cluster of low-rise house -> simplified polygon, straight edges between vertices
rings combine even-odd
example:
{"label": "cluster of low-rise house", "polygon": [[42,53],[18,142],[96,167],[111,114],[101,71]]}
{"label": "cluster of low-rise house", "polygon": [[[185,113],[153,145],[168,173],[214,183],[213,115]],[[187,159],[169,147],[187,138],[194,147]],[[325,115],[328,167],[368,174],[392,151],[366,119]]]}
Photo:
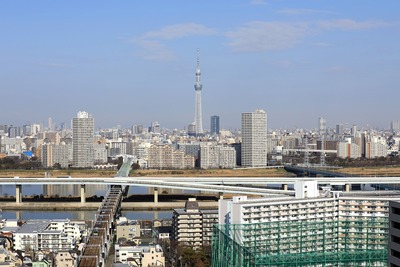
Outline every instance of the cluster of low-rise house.
{"label": "cluster of low-rise house", "polygon": [[[174,209],[172,219],[154,220],[132,220],[122,217],[117,219],[114,231],[115,235],[114,258],[109,260],[114,262],[114,266],[133,266],[137,267],[160,266],[166,266],[166,257],[172,256],[164,254],[171,251],[171,240],[175,240],[175,245],[188,246],[197,249],[211,244],[212,226],[218,222],[218,210],[201,210],[195,198],[190,198],[183,209]],[[51,267],[55,266],[68,267],[78,267],[80,257],[90,234],[93,221],[73,220],[66,219],[62,220],[18,220],[2,219],[0,223],[0,258],[1,266],[16,266]]]}
{"label": "cluster of low-rise house", "polygon": [[2,262],[2,266],[38,266],[48,267],[52,266],[71,267],[77,266],[78,260],[78,256],[88,234],[89,229],[87,222],[74,220],[31,220],[25,221],[5,219],[1,221],[0,234],[1,245],[0,246],[0,262]]}
{"label": "cluster of low-rise house", "polygon": [[[90,232],[91,221],[69,220],[29,220],[25,221],[4,219],[0,221],[0,260],[1,266],[8,266],[13,267],[17,266],[50,267],[74,267],[78,266],[81,253],[85,246],[85,243]],[[124,217],[120,217],[117,221],[115,228],[115,235],[116,241],[114,253],[115,257],[111,261],[115,262],[116,266],[165,266],[165,259],[163,248],[155,242],[164,239],[168,245],[169,243],[172,221],[168,220],[143,221],[129,220]]]}

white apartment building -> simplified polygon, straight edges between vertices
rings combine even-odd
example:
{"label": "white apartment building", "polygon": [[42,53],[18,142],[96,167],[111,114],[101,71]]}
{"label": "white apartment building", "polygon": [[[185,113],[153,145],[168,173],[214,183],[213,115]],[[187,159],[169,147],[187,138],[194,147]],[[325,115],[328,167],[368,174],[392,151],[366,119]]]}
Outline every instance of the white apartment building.
{"label": "white apartment building", "polygon": [[231,147],[224,146],[219,148],[220,157],[219,158],[219,166],[221,166],[221,168],[235,168],[236,166],[236,150],[232,147]]}
{"label": "white apartment building", "polygon": [[72,222],[68,219],[65,220],[56,220],[50,221],[50,222],[46,230],[61,231],[66,234],[66,235],[71,237],[79,242],[82,238],[82,234],[80,234],[86,230],[86,225],[81,223],[80,224],[73,222]]}
{"label": "white apartment building", "polygon": [[136,246],[116,244],[115,247],[115,263],[121,263],[130,264],[130,266],[137,267],[160,266],[165,266],[165,259],[162,248],[158,245],[148,246]]}
{"label": "white apartment building", "polygon": [[183,151],[175,150],[169,145],[152,145],[148,151],[148,168],[155,169],[190,169],[194,168],[195,164],[194,157],[185,154]]}
{"label": "white apartment building", "polygon": [[99,144],[94,144],[94,163],[97,164],[102,164],[107,163],[107,150],[105,144],[101,144],[103,143]]}
{"label": "white apartment building", "polygon": [[377,158],[382,157],[386,157],[388,154],[388,147],[386,144],[386,140],[380,140],[376,137],[372,137],[370,142],[366,142],[365,147],[365,157],[369,159]]}
{"label": "white apartment building", "polygon": [[64,143],[58,144],[46,143],[41,146],[41,159],[43,166],[43,167],[48,168],[53,167],[57,162],[63,168],[67,168],[70,162],[69,160],[71,157],[72,149],[72,145],[68,145]]}
{"label": "white apartment building", "polygon": [[138,158],[139,159],[143,159],[147,160],[148,159],[149,149],[151,145],[150,143],[140,143],[134,150],[134,154],[132,155],[136,155]]}
{"label": "white apartment building", "polygon": [[73,167],[77,167],[84,168],[92,167],[94,164],[94,118],[84,111],[77,112],[77,117],[72,119],[73,141]]}
{"label": "white apartment building", "polygon": [[75,248],[75,246],[81,239],[81,230],[79,225],[73,223],[68,220],[57,220],[51,221],[33,220],[29,220],[26,224],[22,225],[14,234],[14,250],[20,250],[25,251],[29,250],[52,251],[67,251]]}
{"label": "white apartment building", "polygon": [[205,143],[200,145],[200,168],[204,169],[217,168],[232,168],[236,167],[236,150],[232,147],[228,147],[214,143]]}
{"label": "white apartment building", "polygon": [[[389,200],[400,200],[400,194],[391,192],[372,193],[362,192],[343,193],[339,196],[336,192],[333,197],[295,198],[291,197],[273,196],[269,198],[249,199],[245,196],[236,197],[219,201],[219,221],[230,229],[231,238],[244,247],[254,247],[256,239],[260,250],[268,244],[270,253],[275,250],[281,253],[300,253],[322,251],[332,251],[351,249],[386,249],[385,236],[388,230],[387,221],[389,210]],[[328,247],[319,247],[320,244],[330,245]],[[293,244],[293,247],[286,247],[285,244]],[[279,239],[278,244],[274,241]]]}
{"label": "white apartment building", "polygon": [[207,246],[211,245],[212,240],[213,228],[215,224],[218,224],[218,211],[216,210],[200,210],[200,211],[202,215],[202,238],[203,246]]}
{"label": "white apartment building", "polygon": [[74,249],[76,244],[77,240],[72,237],[73,236],[68,236],[66,233],[61,230],[53,230],[45,229],[45,230],[38,233],[37,234],[38,245],[37,250],[42,251],[68,251]]}
{"label": "white apartment building", "polygon": [[54,145],[53,148],[53,166],[55,163],[59,163],[62,169],[63,168],[67,168],[71,162],[70,160],[72,157],[72,144],[66,144],[63,142],[62,142],[58,145]]}
{"label": "white apartment building", "polygon": [[53,166],[53,159],[52,154],[53,150],[52,148],[52,144],[42,144],[41,149],[41,161],[44,168],[54,167]]}
{"label": "white apartment building", "polygon": [[24,150],[26,146],[24,142],[23,143],[24,139],[19,137],[11,138],[10,138],[6,136],[0,136],[0,153],[8,153],[12,154],[17,153],[22,153]]}
{"label": "white apartment building", "polygon": [[44,221],[30,220],[25,224],[20,227],[13,235],[14,243],[14,250],[20,250],[24,251],[29,250],[38,250],[39,245],[38,244],[38,232],[41,232],[45,230],[48,225],[48,221]]}
{"label": "white apartment building", "polygon": [[190,198],[185,204],[185,209],[174,209],[173,215],[172,232],[172,239],[176,241],[179,245],[188,246],[194,249],[197,249],[205,245],[210,245],[211,241],[212,233],[214,224],[218,223],[218,210],[200,210],[197,202],[195,198]]}
{"label": "white apartment building", "polygon": [[254,112],[242,113],[241,124],[242,122],[242,158],[241,162],[243,167],[263,167],[267,165],[267,113],[263,110],[257,110]]}
{"label": "white apartment building", "polygon": [[119,155],[123,155],[127,154],[127,142],[112,141],[108,141],[110,142],[107,142],[108,150],[107,148],[108,153],[108,157],[113,157]]}
{"label": "white apartment building", "polygon": [[339,142],[337,145],[337,156],[341,158],[351,158],[353,159],[361,157],[361,154],[360,149],[358,145],[349,141],[347,142]]}

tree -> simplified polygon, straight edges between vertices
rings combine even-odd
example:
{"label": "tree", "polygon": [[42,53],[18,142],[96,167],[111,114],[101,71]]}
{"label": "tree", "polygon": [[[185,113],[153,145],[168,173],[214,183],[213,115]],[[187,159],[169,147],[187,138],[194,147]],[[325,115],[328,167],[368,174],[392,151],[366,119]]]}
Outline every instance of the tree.
{"label": "tree", "polygon": [[196,250],[194,250],[190,247],[184,246],[178,246],[178,250],[179,258],[183,266],[202,266],[206,267],[211,265],[209,249],[211,249],[208,247],[204,247],[200,249]]}
{"label": "tree", "polygon": [[136,170],[140,169],[140,165],[138,163],[134,163],[131,165],[131,168],[132,170]]}
{"label": "tree", "polygon": [[53,169],[59,170],[62,169],[61,164],[60,163],[56,163],[53,165]]}

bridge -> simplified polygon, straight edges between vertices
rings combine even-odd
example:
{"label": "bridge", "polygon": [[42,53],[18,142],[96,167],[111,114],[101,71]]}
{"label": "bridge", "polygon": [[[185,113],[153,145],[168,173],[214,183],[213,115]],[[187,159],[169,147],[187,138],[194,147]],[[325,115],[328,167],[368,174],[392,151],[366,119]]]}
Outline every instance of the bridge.
{"label": "bridge", "polygon": [[[128,186],[133,186],[150,187],[154,188],[154,199],[156,200],[158,196],[158,188],[167,188],[213,192],[222,194],[227,193],[237,194],[258,195],[265,196],[271,194],[279,194],[294,195],[294,191],[288,190],[288,185],[292,185],[301,180],[316,180],[319,185],[342,185],[346,186],[346,191],[350,190],[350,185],[355,184],[369,184],[373,185],[378,184],[383,185],[400,184],[400,177],[364,177],[344,176],[342,177],[314,177],[310,178],[302,177],[144,177],[123,177],[101,178],[97,177],[91,178],[1,178],[0,180],[3,185],[7,184],[16,186],[16,203],[22,203],[22,185],[54,184],[52,185],[73,184],[81,186],[81,202],[85,203],[86,186],[93,184],[97,185],[101,184],[113,186],[119,186],[123,189]],[[281,184],[283,189],[268,189],[267,186],[273,184]]]}
{"label": "bridge", "polygon": [[[95,220],[94,225],[90,232],[88,240],[85,245],[80,258],[78,267],[87,267],[104,266],[111,246],[114,238],[114,228],[115,220],[118,216],[122,199],[122,194],[125,188],[122,186],[118,186],[112,185],[105,197],[95,216]],[[129,173],[132,163],[133,163],[132,158],[125,158],[122,165],[117,173],[118,176],[127,177]]]}
{"label": "bridge", "polygon": [[[227,193],[266,196],[279,194],[294,195],[294,190],[288,190],[288,186],[294,184],[299,181],[310,180],[315,180],[320,185],[344,185],[346,191],[350,191],[350,184],[377,184],[384,185],[400,183],[400,177],[362,177],[348,176],[336,173],[330,177],[319,177],[324,174],[328,176],[332,173],[326,171],[322,173],[315,172],[315,177],[310,178],[300,177],[128,177],[132,162],[128,159],[122,166],[115,177],[105,178],[96,177],[90,178],[21,178],[17,177],[11,178],[0,178],[1,184],[16,185],[16,200],[17,204],[22,202],[22,185],[29,185],[48,184],[52,185],[73,184],[81,186],[81,203],[85,203],[86,186],[102,184],[111,186],[105,197],[95,216],[94,226],[90,231],[89,237],[87,242],[80,257],[78,267],[85,267],[104,266],[114,237],[113,232],[115,221],[119,213],[124,191],[130,186],[154,187],[154,201],[156,202],[158,198],[158,188],[168,188],[194,190],[214,192],[221,194]],[[282,189],[271,189],[265,188],[270,184],[278,184],[282,185]],[[297,167],[291,171],[304,172],[304,168]]]}

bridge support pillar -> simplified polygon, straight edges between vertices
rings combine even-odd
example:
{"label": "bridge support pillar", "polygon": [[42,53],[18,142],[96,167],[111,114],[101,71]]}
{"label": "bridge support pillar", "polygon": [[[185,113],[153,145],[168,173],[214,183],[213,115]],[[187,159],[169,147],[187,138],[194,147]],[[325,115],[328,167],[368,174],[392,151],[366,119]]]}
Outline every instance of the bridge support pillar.
{"label": "bridge support pillar", "polygon": [[345,192],[350,192],[350,189],[351,185],[349,184],[345,184]]}
{"label": "bridge support pillar", "polygon": [[224,198],[223,194],[224,196],[223,192],[218,192],[218,197],[219,199],[223,199]]}
{"label": "bridge support pillar", "polygon": [[158,203],[158,188],[154,188],[154,203]]}
{"label": "bridge support pillar", "polygon": [[83,184],[81,184],[80,189],[80,193],[81,203],[85,203],[86,201],[86,186]]}
{"label": "bridge support pillar", "polygon": [[16,195],[15,193],[16,202],[17,204],[22,203],[22,185],[18,185],[17,183],[16,188]]}
{"label": "bridge support pillar", "polygon": [[282,184],[282,190],[283,190],[287,191],[288,189],[288,184]]}

